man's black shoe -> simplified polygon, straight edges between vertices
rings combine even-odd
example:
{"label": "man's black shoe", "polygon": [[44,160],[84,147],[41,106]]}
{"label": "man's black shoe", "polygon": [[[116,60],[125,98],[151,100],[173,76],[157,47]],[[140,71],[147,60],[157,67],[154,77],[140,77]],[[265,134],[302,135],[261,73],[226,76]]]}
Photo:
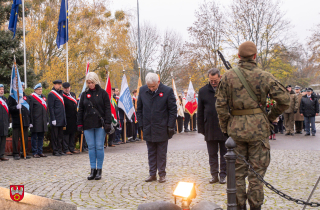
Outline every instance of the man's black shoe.
{"label": "man's black shoe", "polygon": [[312,136],[315,136],[315,134],[312,134]]}
{"label": "man's black shoe", "polygon": [[90,174],[87,178],[88,180],[92,180],[96,177],[97,171],[96,169],[91,169],[91,173]]}
{"label": "man's black shoe", "polygon": [[159,183],[163,183],[166,182],[166,177],[164,176],[160,176],[159,181]]}
{"label": "man's black shoe", "polygon": [[33,158],[39,158],[41,157],[37,154],[33,155]]}
{"label": "man's black shoe", "polygon": [[280,134],[283,134],[283,131],[280,131]]}
{"label": "man's black shoe", "polygon": [[192,132],[188,129],[185,129],[184,132]]}
{"label": "man's black shoe", "polygon": [[247,210],[246,205],[239,206],[238,204],[237,209],[238,210]]}
{"label": "man's black shoe", "polygon": [[59,153],[53,153],[53,156],[61,156],[61,154]]}
{"label": "man's black shoe", "polygon": [[310,136],[310,132],[309,134],[305,134],[305,136]]}
{"label": "man's black shoe", "polygon": [[102,169],[97,169],[96,175],[94,179],[96,180],[100,180],[101,179]]}
{"label": "man's black shoe", "polygon": [[197,131],[196,127],[195,129],[194,127],[193,131]]}
{"label": "man's black shoe", "polygon": [[14,160],[20,160],[20,156],[19,155],[15,155],[14,158]]}
{"label": "man's black shoe", "polygon": [[289,135],[294,136],[294,134],[292,133]]}
{"label": "man's black shoe", "polygon": [[250,210],[261,210],[261,206],[257,207],[250,207]]}
{"label": "man's black shoe", "polygon": [[[32,157],[26,154],[26,159],[30,159]],[[22,153],[21,158],[25,159],[24,158],[24,155]]]}
{"label": "man's black shoe", "polygon": [[146,182],[150,182],[158,180],[157,179],[157,177],[155,176],[149,176],[145,181]]}
{"label": "man's black shoe", "polygon": [[284,134],[287,136],[291,134],[289,133]]}
{"label": "man's black shoe", "polygon": [[300,132],[295,132],[295,134],[302,134],[301,130]]}
{"label": "man's black shoe", "polygon": [[61,155],[67,155],[63,152],[58,153]]}
{"label": "man's black shoe", "polygon": [[120,143],[114,143],[114,145],[120,145]]}
{"label": "man's black shoe", "polygon": [[219,182],[219,178],[217,177],[212,177],[212,179],[210,179],[209,183],[211,184]]}
{"label": "man's black shoe", "polygon": [[226,184],[226,177],[220,177],[219,183],[222,184]]}

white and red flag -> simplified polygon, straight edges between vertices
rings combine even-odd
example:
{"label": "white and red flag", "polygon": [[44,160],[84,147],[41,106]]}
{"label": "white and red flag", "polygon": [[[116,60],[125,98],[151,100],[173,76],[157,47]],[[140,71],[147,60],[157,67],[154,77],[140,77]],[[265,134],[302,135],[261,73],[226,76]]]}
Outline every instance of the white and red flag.
{"label": "white and red flag", "polygon": [[190,81],[188,90],[186,100],[185,110],[186,110],[192,117],[195,112],[196,112],[197,108],[197,101],[195,96],[195,92],[191,81]]}

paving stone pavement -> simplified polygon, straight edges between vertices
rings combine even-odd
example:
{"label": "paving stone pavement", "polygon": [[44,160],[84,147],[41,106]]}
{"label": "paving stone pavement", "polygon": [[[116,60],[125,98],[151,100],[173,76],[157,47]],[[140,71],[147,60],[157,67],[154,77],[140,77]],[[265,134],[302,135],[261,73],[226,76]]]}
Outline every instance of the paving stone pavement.
{"label": "paving stone pavement", "polygon": [[[157,182],[147,183],[143,181],[148,174],[148,167],[146,150],[141,152],[129,152],[114,153],[106,152],[105,157],[102,180],[96,181],[85,180],[89,173],[89,158],[87,153],[77,155],[58,157],[50,156],[45,158],[15,161],[0,162],[0,186],[8,188],[10,184],[24,184],[26,192],[75,204],[81,209],[137,209],[138,204],[161,200],[175,202],[172,193],[178,181],[186,181],[195,182],[197,187],[197,198],[193,200],[192,205],[202,200],[212,201],[226,210],[226,185],[208,183],[210,177],[208,159],[205,143],[200,150],[179,150],[169,151],[167,165],[167,182],[162,184]],[[284,192],[296,198],[306,200],[320,174],[320,147],[318,151],[296,150],[271,150],[272,160],[267,172],[265,179]],[[302,209],[302,206],[285,200],[269,190],[265,188],[265,201],[262,209]],[[178,134],[171,141],[177,141],[179,135],[189,144],[194,138],[203,140],[203,137],[197,134],[192,135]],[[320,202],[320,185],[311,200]],[[141,146],[144,142],[132,143],[132,147]],[[279,135],[278,139],[285,138]],[[320,137],[315,138],[320,141]]]}

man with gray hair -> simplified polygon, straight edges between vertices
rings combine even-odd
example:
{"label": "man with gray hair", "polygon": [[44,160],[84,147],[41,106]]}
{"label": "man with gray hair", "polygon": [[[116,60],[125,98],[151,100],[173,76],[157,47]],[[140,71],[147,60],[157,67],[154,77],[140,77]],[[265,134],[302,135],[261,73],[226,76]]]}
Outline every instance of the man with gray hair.
{"label": "man with gray hair", "polygon": [[[227,150],[225,146],[225,142],[227,138],[222,132],[220,128],[219,123],[217,112],[215,106],[216,100],[215,93],[221,78],[220,72],[217,68],[213,68],[208,71],[208,77],[209,83],[203,87],[199,90],[198,105],[198,113],[197,117],[198,129],[198,133],[204,134],[204,140],[206,141],[209,158],[209,162],[212,179],[208,182],[212,184],[218,182],[222,184],[226,184],[226,162],[224,156],[226,154]],[[218,152],[220,148],[220,173],[219,171]]]}
{"label": "man with gray hair", "polygon": [[165,172],[166,163],[168,140],[172,138],[177,115],[177,109],[175,96],[172,88],[166,86],[161,83],[157,74],[153,73],[148,73],[146,77],[146,84],[140,88],[137,106],[137,115],[140,128],[143,132],[143,136],[148,148],[149,176],[145,181],[150,182],[157,180],[156,174],[158,169],[159,181],[161,183],[165,182],[166,170]]}

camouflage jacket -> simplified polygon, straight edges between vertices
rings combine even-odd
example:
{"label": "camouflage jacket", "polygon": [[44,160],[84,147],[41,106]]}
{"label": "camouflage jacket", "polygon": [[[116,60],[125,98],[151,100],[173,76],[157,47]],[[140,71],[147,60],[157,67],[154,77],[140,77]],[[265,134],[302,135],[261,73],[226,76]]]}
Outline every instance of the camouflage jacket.
{"label": "camouflage jacket", "polygon": [[[227,71],[222,77],[217,92],[216,109],[218,114],[221,131],[226,133],[234,139],[240,141],[251,141],[262,140],[266,138],[270,135],[270,122],[272,122],[289,107],[290,99],[289,93],[283,85],[271,74],[258,68],[255,61],[251,59],[240,60],[238,66],[239,69],[242,73],[258,98],[259,104],[251,98],[249,94],[240,81],[236,73],[232,70]],[[262,113],[251,115],[231,116],[230,110],[254,109],[261,107],[265,112],[266,108],[266,100],[269,93],[271,99],[275,100],[276,104],[272,107],[269,113]]]}
{"label": "camouflage jacket", "polygon": [[297,111],[300,107],[299,108],[299,103],[298,98],[294,91],[292,90],[290,93],[290,103],[289,108],[284,111],[284,113],[292,113]]}

